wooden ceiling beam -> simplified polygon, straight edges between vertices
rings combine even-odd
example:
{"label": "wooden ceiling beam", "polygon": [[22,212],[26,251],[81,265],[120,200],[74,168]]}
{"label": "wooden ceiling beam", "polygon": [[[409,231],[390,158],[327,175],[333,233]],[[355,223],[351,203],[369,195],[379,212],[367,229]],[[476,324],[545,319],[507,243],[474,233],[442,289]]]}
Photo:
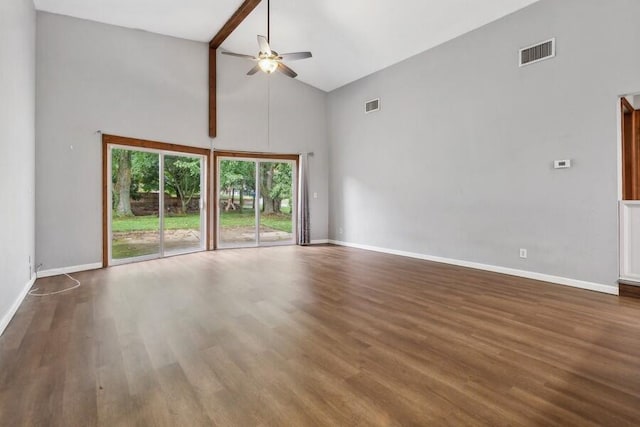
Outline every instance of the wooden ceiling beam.
{"label": "wooden ceiling beam", "polygon": [[217,81],[217,50],[209,47],[209,112],[208,110],[209,118],[209,136],[214,139],[217,135],[217,89],[216,85]]}
{"label": "wooden ceiling beam", "polygon": [[209,46],[214,49],[217,49],[226,39],[255,8],[262,0],[245,0],[242,4],[212,39]]}
{"label": "wooden ceiling beam", "polygon": [[209,136],[214,139],[217,134],[217,92],[216,88],[217,72],[217,66],[216,59],[217,49],[251,12],[260,4],[261,0],[245,0],[242,4],[217,33],[210,42],[209,57]]}

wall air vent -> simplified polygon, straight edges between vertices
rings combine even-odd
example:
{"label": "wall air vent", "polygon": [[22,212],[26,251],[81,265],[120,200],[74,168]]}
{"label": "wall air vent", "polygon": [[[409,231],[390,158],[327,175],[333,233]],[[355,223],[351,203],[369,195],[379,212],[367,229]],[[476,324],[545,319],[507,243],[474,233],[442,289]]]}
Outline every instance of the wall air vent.
{"label": "wall air vent", "polygon": [[551,39],[535,45],[523,48],[519,50],[519,65],[520,67],[538,62],[555,57],[556,51],[556,44],[555,37]]}
{"label": "wall air vent", "polygon": [[380,110],[380,100],[381,99],[378,98],[371,100],[365,102],[365,112],[366,114]]}

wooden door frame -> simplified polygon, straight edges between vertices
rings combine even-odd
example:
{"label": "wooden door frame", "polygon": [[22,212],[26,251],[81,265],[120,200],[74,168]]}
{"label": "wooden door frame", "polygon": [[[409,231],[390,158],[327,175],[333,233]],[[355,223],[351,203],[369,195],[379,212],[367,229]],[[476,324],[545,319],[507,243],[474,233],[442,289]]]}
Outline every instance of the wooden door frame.
{"label": "wooden door frame", "polygon": [[624,96],[621,99],[621,133],[622,139],[621,143],[622,159],[622,200],[640,200],[640,111],[635,109]]}
{"label": "wooden door frame", "polygon": [[[103,269],[109,265],[109,253],[108,255],[109,235],[108,222],[111,197],[109,193],[109,182],[111,175],[108,166],[109,145],[116,145],[131,148],[144,148],[177,153],[188,154],[192,154],[204,156],[207,166],[204,180],[208,187],[212,181],[211,154],[211,150],[207,149],[182,145],[120,136],[107,134],[102,134],[102,209],[103,213],[102,224],[103,245],[102,246],[102,259]],[[211,197],[212,189],[207,187],[204,194],[206,210],[205,225],[205,250],[211,250],[211,238],[212,228],[210,211],[211,209]]]}
{"label": "wooden door frame", "polygon": [[[213,184],[212,190],[214,197],[212,214],[213,219],[212,224],[213,249],[217,249],[217,238],[219,198],[218,191],[218,158],[223,157],[257,159],[282,160],[295,161],[296,175],[297,181],[299,181],[300,175],[300,154],[282,154],[255,152],[232,151],[218,150],[214,150],[212,158]],[[296,225],[297,225],[298,209],[298,203],[295,203],[292,217],[296,217]],[[298,225],[294,230],[294,242],[298,245]],[[296,182],[296,188],[298,194],[299,192],[299,182]],[[296,202],[300,195],[296,194]]]}

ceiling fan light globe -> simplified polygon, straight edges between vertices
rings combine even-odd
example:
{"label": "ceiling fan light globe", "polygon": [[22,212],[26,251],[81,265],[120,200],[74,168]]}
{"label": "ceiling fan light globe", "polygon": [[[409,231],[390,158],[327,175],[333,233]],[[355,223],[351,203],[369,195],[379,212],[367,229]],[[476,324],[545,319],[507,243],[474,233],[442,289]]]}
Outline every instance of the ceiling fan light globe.
{"label": "ceiling fan light globe", "polygon": [[278,64],[276,60],[268,58],[262,58],[258,63],[259,66],[262,71],[268,74],[275,72],[278,66]]}

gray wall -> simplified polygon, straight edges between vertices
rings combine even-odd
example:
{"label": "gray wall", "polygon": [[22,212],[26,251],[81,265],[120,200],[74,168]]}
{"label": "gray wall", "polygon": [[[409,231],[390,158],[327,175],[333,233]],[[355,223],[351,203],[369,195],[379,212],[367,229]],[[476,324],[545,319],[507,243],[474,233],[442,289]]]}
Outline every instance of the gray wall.
{"label": "gray wall", "polygon": [[[330,154],[330,238],[342,241],[530,271],[612,285],[618,278],[617,247],[617,95],[640,92],[640,28],[635,22],[640,13],[640,2],[633,0],[543,0],[515,14],[328,94]],[[557,58],[520,69],[517,65],[517,49],[551,37],[557,37]],[[381,96],[381,112],[364,115],[363,101]],[[574,167],[568,170],[552,170],[553,159],[573,159]],[[528,259],[519,259],[519,248],[528,248]]]}
{"label": "gray wall", "polygon": [[35,85],[35,41],[36,21],[34,8],[31,0],[0,1],[0,194],[2,194],[2,206],[0,210],[0,290],[0,323],[4,318],[30,279],[29,258],[34,259],[34,205]]}
{"label": "gray wall", "polygon": [[[112,134],[209,148],[213,143],[208,137],[208,45],[46,13],[38,13],[37,58],[37,197],[36,214],[37,258],[45,270],[94,263],[101,261],[101,143],[97,130]],[[219,116],[219,137],[213,141],[214,148],[292,153],[315,151],[310,187],[321,195],[311,206],[313,239],[327,238],[327,177],[326,94],[299,82],[276,77],[271,82],[271,137],[268,144],[266,136],[267,79],[261,75],[251,79],[244,77],[248,64],[234,58],[220,57],[218,66]]]}

